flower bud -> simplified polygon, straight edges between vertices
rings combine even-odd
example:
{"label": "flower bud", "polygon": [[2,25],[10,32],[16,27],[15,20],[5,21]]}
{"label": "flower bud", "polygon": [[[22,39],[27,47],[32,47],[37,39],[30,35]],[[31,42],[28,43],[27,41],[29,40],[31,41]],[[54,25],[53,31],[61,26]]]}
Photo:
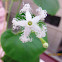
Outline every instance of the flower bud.
{"label": "flower bud", "polygon": [[44,43],[43,46],[44,48],[48,48],[48,43]]}

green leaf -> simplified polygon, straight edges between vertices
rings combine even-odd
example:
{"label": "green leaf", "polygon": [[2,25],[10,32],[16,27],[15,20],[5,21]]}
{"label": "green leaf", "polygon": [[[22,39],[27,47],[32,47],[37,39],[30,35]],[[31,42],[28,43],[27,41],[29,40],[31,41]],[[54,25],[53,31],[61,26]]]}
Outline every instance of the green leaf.
{"label": "green leaf", "polygon": [[1,44],[1,36],[0,38],[0,46]]}
{"label": "green leaf", "polygon": [[17,61],[16,61],[6,55],[3,56],[5,57],[0,58],[5,62],[19,62]]}
{"label": "green leaf", "polygon": [[[14,60],[13,59],[6,55],[3,55],[5,56],[0,59],[3,60],[5,62],[19,62]],[[39,62],[39,57],[38,57],[35,62]]]}
{"label": "green leaf", "polygon": [[59,8],[59,5],[58,0],[33,0],[38,6],[43,7],[41,8],[47,10],[48,14],[55,15]]}
{"label": "green leaf", "polygon": [[[39,38],[36,37],[35,33],[31,33],[30,37],[32,38],[32,42],[22,43],[23,42],[19,40],[19,36],[20,37],[22,33],[21,33],[17,35],[13,34],[11,30],[6,30],[8,31],[4,32],[1,38],[1,43],[2,47],[6,54],[7,55],[13,59],[20,62],[36,62],[36,60],[39,56],[41,54],[47,49],[43,48],[41,41],[40,42]],[[47,36],[43,39],[47,42],[49,42],[47,40]]]}
{"label": "green leaf", "polygon": [[19,20],[26,20],[25,15],[25,13],[21,13],[20,15],[18,12],[18,15],[17,13],[15,17]]}

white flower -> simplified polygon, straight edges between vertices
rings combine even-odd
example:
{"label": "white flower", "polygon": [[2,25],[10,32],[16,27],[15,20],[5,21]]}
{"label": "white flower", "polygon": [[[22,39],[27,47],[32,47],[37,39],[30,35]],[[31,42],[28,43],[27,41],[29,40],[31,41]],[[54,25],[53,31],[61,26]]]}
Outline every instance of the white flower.
{"label": "white flower", "polygon": [[47,11],[46,10],[42,10],[42,8],[40,6],[37,10],[36,8],[36,13],[37,11],[40,16],[41,16],[41,20],[44,20],[45,19],[47,15]]}
{"label": "white flower", "polygon": [[42,30],[46,32],[47,32],[47,30],[46,25],[43,25]]}
{"label": "white flower", "polygon": [[31,11],[31,8],[29,3],[27,4],[23,5],[25,6],[19,11],[22,12]]}
{"label": "white flower", "polygon": [[[12,22],[13,24],[13,30],[17,29],[17,25],[18,27],[17,23],[17,19],[15,18],[14,17]],[[16,20],[16,21],[15,22],[15,20]]]}
{"label": "white flower", "polygon": [[47,36],[46,35],[45,30],[44,32],[45,28],[43,31],[41,29],[37,24],[41,18],[40,15],[33,18],[32,17],[29,11],[26,11],[26,20],[18,21],[16,20],[18,19],[13,19],[12,24],[13,22],[14,29],[16,25],[17,26],[20,26],[25,27],[23,34],[21,35],[20,39],[23,43],[26,42],[33,40],[29,38],[30,32],[33,31],[34,31],[37,37],[40,38]]}

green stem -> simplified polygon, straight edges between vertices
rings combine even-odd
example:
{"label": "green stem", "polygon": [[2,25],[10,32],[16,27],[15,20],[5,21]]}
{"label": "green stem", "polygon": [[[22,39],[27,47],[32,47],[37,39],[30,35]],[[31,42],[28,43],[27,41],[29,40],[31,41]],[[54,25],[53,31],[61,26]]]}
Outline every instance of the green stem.
{"label": "green stem", "polygon": [[41,41],[44,48],[48,48],[48,43],[42,38],[40,38]]}
{"label": "green stem", "polygon": [[12,6],[13,4],[13,0],[11,0],[11,3],[9,9],[9,13],[7,19],[7,27],[8,29],[8,24],[11,11]]}
{"label": "green stem", "polygon": [[1,36],[0,38],[0,46],[1,44]]}
{"label": "green stem", "polygon": [[20,1],[17,9],[17,12],[16,15],[19,11],[22,0],[18,0]]}
{"label": "green stem", "polygon": [[38,38],[41,40],[42,44],[47,43],[43,38]]}

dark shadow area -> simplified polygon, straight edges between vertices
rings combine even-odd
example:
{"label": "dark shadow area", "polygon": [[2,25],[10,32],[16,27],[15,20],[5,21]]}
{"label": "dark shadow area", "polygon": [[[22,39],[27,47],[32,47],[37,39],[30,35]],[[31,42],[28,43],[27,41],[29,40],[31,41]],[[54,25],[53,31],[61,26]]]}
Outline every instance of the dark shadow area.
{"label": "dark shadow area", "polygon": [[45,20],[46,23],[53,25],[57,27],[58,27],[60,23],[61,17],[57,16],[52,16],[48,14]]}

